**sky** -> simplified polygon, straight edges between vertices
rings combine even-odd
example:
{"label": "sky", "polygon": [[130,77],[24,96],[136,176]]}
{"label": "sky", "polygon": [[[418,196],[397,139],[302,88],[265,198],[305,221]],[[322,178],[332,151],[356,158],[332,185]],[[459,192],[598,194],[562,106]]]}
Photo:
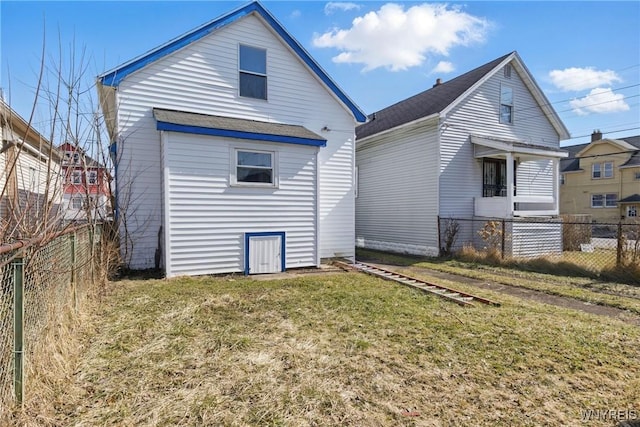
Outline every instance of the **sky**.
{"label": "sky", "polygon": [[[369,1],[339,2],[262,0],[263,4],[366,114],[372,113],[432,87],[437,78],[447,81],[512,51],[517,52],[570,132],[572,138],[561,142],[561,146],[589,143],[591,133],[598,128],[608,139],[640,135],[640,2],[546,1],[389,2]],[[52,1],[42,2],[1,0],[0,5],[0,83],[5,99],[23,117],[30,116],[43,53],[48,71],[60,63],[67,74],[72,63],[86,94],[97,98],[94,85],[96,76],[138,56],[219,16],[244,5],[248,1]],[[47,112],[41,102],[34,118],[34,127],[44,126]],[[44,87],[51,88],[55,79],[47,77]]]}

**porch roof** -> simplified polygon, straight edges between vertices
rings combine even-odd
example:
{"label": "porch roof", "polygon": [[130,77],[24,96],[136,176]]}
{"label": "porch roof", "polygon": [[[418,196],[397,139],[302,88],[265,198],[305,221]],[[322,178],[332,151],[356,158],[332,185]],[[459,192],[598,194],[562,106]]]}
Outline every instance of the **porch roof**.
{"label": "porch roof", "polygon": [[633,195],[626,197],[618,201],[618,203],[640,203],[640,194],[633,194]]}
{"label": "porch roof", "polygon": [[559,159],[568,157],[569,152],[550,147],[524,143],[517,141],[493,138],[482,136],[475,136],[471,135],[471,141],[474,146],[474,155],[476,158],[491,157],[498,157],[510,153],[517,155],[535,158],[551,159],[555,158]]}
{"label": "porch roof", "polygon": [[157,130],[178,132],[263,141],[275,142],[325,147],[328,140],[302,126],[258,121],[188,112],[154,108],[153,113],[157,123]]}

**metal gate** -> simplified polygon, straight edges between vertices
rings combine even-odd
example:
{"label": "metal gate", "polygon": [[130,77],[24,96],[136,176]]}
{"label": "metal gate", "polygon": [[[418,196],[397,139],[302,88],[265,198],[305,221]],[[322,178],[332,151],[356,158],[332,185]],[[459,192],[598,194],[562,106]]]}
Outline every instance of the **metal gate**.
{"label": "metal gate", "polygon": [[285,270],[285,232],[264,232],[262,233],[245,233],[245,274],[261,274],[281,272]]}

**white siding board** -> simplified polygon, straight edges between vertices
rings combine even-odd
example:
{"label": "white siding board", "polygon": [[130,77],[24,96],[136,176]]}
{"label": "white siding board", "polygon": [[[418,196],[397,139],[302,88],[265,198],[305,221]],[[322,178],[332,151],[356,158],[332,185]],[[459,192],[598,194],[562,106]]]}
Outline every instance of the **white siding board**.
{"label": "white siding board", "polygon": [[[301,125],[327,138],[327,146],[320,149],[318,157],[319,178],[320,236],[320,253],[322,257],[354,255],[354,206],[352,180],[354,149],[354,120],[350,112],[323,86],[276,36],[256,17],[248,16],[205,37],[166,57],[160,59],[127,77],[118,88],[117,99],[120,141],[119,145],[120,165],[118,174],[121,181],[119,199],[124,200],[131,199],[135,209],[130,210],[128,227],[135,239],[130,267],[135,268],[153,268],[153,255],[158,245],[157,235],[162,223],[162,197],[159,183],[162,179],[159,134],[150,109],[154,107],[281,123]],[[238,97],[237,47],[241,43],[267,49],[268,101]],[[281,185],[280,190],[298,191],[301,180]],[[186,153],[173,153],[177,159],[189,160],[188,149]],[[310,171],[303,169],[296,178],[306,177]],[[221,181],[215,180],[206,183],[219,186]],[[320,132],[324,125],[332,131]]]}
{"label": "white siding board", "polygon": [[[166,132],[167,143],[165,166],[167,171],[166,194],[168,214],[168,263],[166,267],[168,276],[188,274],[213,274],[244,271],[244,234],[248,232],[285,231],[287,268],[316,265],[316,182],[312,174],[299,172],[314,170],[317,148],[306,146],[292,146],[285,144],[259,143],[234,139]],[[279,178],[279,188],[254,188],[230,186],[229,181],[219,177],[229,177],[231,164],[230,157],[235,147],[277,151]],[[185,148],[192,154],[188,157],[183,155]]]}
{"label": "white siding board", "polygon": [[400,130],[389,133],[379,140],[375,138],[358,147],[357,160],[359,179],[358,197],[356,201],[356,240],[360,246],[387,249],[412,253],[424,253],[437,247],[437,195],[438,153],[436,129],[433,125],[431,133],[420,127]]}

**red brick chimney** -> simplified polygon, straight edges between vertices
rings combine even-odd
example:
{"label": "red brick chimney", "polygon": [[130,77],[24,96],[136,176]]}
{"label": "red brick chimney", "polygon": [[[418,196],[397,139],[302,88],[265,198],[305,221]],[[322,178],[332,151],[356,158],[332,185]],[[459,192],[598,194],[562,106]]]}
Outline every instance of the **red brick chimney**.
{"label": "red brick chimney", "polygon": [[591,142],[598,141],[602,139],[602,134],[600,130],[594,130],[591,136]]}

